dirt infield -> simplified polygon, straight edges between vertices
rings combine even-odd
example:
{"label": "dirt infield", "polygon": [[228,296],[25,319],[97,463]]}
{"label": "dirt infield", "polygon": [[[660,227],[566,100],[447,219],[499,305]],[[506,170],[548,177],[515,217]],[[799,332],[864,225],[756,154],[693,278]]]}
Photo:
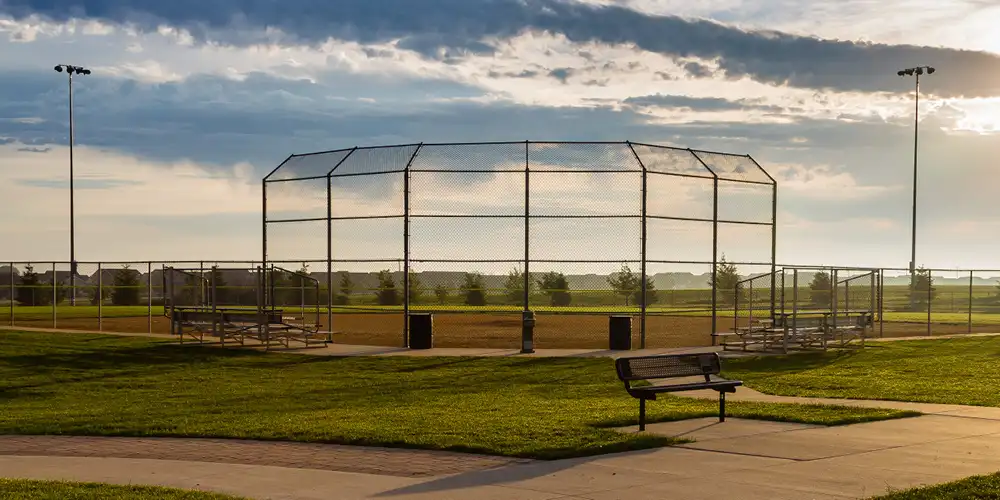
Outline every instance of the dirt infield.
{"label": "dirt infield", "polygon": [[[515,349],[521,346],[521,315],[508,313],[434,313],[434,346],[443,347],[494,348]],[[609,314],[538,314],[534,334],[535,348],[567,348],[608,349]],[[334,343],[400,347],[403,343],[403,315],[391,313],[334,314]],[[712,345],[711,317],[648,315],[646,327],[646,348],[698,347]],[[97,318],[57,318],[56,327],[61,329],[137,333],[170,333],[169,320],[164,316],[140,317],[105,318],[99,322]],[[898,337],[927,335],[927,325],[922,323],[886,322],[880,326],[877,322],[872,333],[874,337]],[[936,323],[932,325],[932,336],[969,333],[968,325]],[[15,324],[27,327],[53,328],[52,319],[15,320]],[[640,319],[635,317],[632,324],[632,340],[634,349],[640,347]],[[731,331],[733,318],[719,318],[717,328],[719,332]],[[997,326],[974,326],[972,334],[997,331]],[[322,329],[327,330],[327,315],[321,314]]]}

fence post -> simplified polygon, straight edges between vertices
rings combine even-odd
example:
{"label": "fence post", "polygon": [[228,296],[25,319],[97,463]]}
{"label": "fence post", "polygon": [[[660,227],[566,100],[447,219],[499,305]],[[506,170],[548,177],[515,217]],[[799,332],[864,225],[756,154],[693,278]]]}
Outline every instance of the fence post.
{"label": "fence post", "polygon": [[[326,178],[327,195],[326,200],[327,216],[326,225],[327,232],[326,236],[327,250],[327,285],[328,289],[327,298],[327,342],[332,342],[333,328],[333,314],[332,310],[335,296],[333,288],[332,261],[332,174],[334,169],[331,169]],[[320,301],[317,293],[317,303]]]}
{"label": "fence post", "polygon": [[974,272],[970,270],[969,275],[969,291],[968,314],[968,333],[971,334],[973,329],[973,292]]}
{"label": "fence post", "polygon": [[410,301],[410,189],[411,167],[413,161],[424,144],[420,143],[415,149],[404,169],[404,235],[403,290],[403,314],[404,318],[403,327],[403,348],[409,348],[409,323]]}
{"label": "fence post", "polygon": [[153,295],[152,274],[152,261],[148,261],[147,264],[147,325],[148,333],[152,334],[152,299]]}
{"label": "fence post", "polygon": [[[713,174],[713,190],[712,251],[712,296],[711,300],[712,306],[712,346],[716,345],[717,322],[718,302],[718,283],[717,279],[718,267],[718,225],[719,205],[718,201],[719,187],[719,180],[717,175]],[[734,332],[738,330],[738,315],[739,295],[737,287],[734,291]]]}
{"label": "fence post", "polygon": [[932,337],[932,329],[931,325],[932,317],[932,303],[931,305],[932,297],[932,272],[929,268],[926,272],[927,272],[927,335]]}
{"label": "fence post", "polygon": [[641,240],[640,244],[641,262],[641,279],[640,286],[641,294],[640,341],[640,349],[646,349],[648,297],[647,288],[647,204],[648,195],[647,180],[648,177],[646,168],[635,152],[630,142],[629,146],[639,163],[642,170],[641,193]]}
{"label": "fence post", "polygon": [[15,263],[11,261],[10,265],[9,276],[10,280],[9,285],[10,296],[9,313],[10,313],[9,324],[10,326],[14,326],[15,303],[16,297],[16,288],[14,283],[15,275]]}
{"label": "fence post", "polygon": [[205,295],[206,293],[204,281],[204,261],[200,261],[199,264],[199,302],[198,307],[203,309],[205,305]]}
{"label": "fence post", "polygon": [[98,278],[97,301],[98,327],[98,331],[103,331],[103,303],[104,299],[103,292],[103,264],[99,261],[97,267]]}
{"label": "fence post", "polygon": [[884,339],[884,269],[879,269],[878,288],[878,304],[879,326],[879,337]]}
{"label": "fence post", "polygon": [[212,325],[212,330],[213,336],[218,336],[218,322],[215,316],[217,309],[217,282],[216,278],[217,274],[216,268],[219,267],[216,265],[212,267],[210,278],[210,298],[213,316]]}
{"label": "fence post", "polygon": [[58,291],[57,269],[55,261],[52,265],[52,321],[53,329],[57,328],[57,313]]}

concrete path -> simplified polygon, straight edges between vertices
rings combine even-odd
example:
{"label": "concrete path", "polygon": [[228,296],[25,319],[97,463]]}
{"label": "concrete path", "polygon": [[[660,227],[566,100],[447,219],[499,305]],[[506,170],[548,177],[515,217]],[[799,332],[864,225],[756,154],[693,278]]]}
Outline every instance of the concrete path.
{"label": "concrete path", "polygon": [[931,405],[923,408],[937,413],[913,418],[834,427],[729,419],[723,424],[712,418],[649,425],[646,432],[695,440],[681,446],[551,462],[519,460],[435,452],[309,444],[177,439],[0,436],[0,477],[78,480],[131,484],[150,484],[216,491],[263,499],[363,499],[386,498],[415,499],[621,499],[634,500],[680,498],[695,500],[725,498],[781,500],[865,498],[895,490],[1000,471],[1000,414],[992,409]]}

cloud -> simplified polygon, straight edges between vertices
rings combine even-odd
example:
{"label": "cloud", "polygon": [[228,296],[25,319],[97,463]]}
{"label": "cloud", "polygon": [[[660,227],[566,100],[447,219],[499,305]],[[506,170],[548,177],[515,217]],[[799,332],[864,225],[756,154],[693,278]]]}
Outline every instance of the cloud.
{"label": "cloud", "polygon": [[18,148],[18,152],[41,153],[48,153],[52,149],[47,147],[45,148],[29,147]]}
{"label": "cloud", "polygon": [[37,16],[60,21],[81,18],[121,23],[151,32],[164,23],[189,31],[195,39],[243,45],[265,42],[286,44],[303,43],[320,44],[332,38],[357,41],[365,44],[397,41],[399,46],[433,58],[458,59],[468,55],[493,53],[497,40],[508,39],[526,31],[559,33],[575,43],[630,44],[642,50],[677,57],[716,62],[720,72],[730,78],[747,77],[770,84],[804,88],[870,92],[904,92],[906,87],[895,74],[896,65],[936,64],[942,71],[927,81],[927,90],[943,96],[988,96],[1000,93],[1000,55],[978,51],[827,39],[763,30],[746,30],[712,21],[650,14],[615,5],[597,5],[555,0],[491,0],[487,1],[441,0],[424,4],[417,10],[407,0],[346,0],[334,3],[311,0],[300,0],[295,8],[275,8],[271,3],[245,3],[234,0],[222,0],[190,9],[186,4],[145,0],[120,1],[102,0],[8,0],[0,6],[0,11],[21,20]]}
{"label": "cloud", "polygon": [[747,99],[733,100],[715,97],[694,97],[678,95],[668,95],[656,94],[652,95],[626,98],[622,102],[626,104],[638,107],[649,107],[680,108],[698,111],[711,111],[756,110],[770,112],[781,112],[786,109],[779,106],[762,104],[762,100],[753,100]]}

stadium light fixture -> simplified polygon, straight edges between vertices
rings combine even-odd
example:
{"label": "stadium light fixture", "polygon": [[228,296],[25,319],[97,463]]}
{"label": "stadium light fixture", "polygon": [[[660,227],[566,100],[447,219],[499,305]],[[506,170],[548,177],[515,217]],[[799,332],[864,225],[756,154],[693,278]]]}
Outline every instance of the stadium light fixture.
{"label": "stadium light fixture", "polygon": [[[73,73],[80,75],[91,75],[91,70],[83,67],[65,64],[59,64],[53,67],[56,72],[61,73],[65,70],[68,77],[69,109],[69,159],[70,199],[70,286],[71,292],[70,297],[71,305],[76,305],[76,285],[77,265],[75,257],[75,211],[74,188],[74,159],[73,155],[74,145],[73,87]],[[54,274],[53,284],[57,278]]]}
{"label": "stadium light fixture", "polygon": [[937,70],[930,66],[918,66],[899,70],[896,74],[900,76],[915,76],[915,113],[914,117],[915,123],[914,130],[913,183],[912,206],[911,253],[911,259],[909,264],[909,268],[912,280],[915,275],[916,263],[916,226],[917,188],[918,144],[919,116],[919,108],[920,76],[924,74],[932,74]]}

